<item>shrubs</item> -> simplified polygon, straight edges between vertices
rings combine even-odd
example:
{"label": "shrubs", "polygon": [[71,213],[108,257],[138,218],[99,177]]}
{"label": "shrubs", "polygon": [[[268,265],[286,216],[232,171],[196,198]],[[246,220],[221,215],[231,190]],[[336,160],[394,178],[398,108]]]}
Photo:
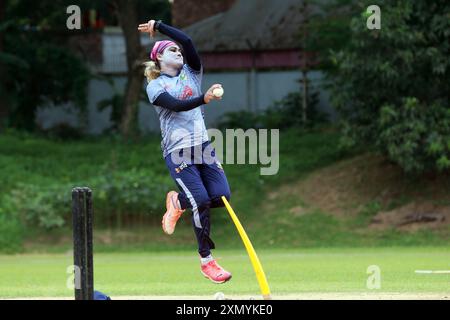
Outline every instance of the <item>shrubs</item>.
{"label": "shrubs", "polygon": [[71,189],[76,186],[88,186],[94,190],[94,203],[96,219],[101,223],[120,213],[133,214],[145,214],[149,215],[160,212],[163,197],[169,188],[170,177],[156,175],[148,170],[141,170],[134,169],[127,171],[115,172],[107,174],[101,174],[87,181],[81,182],[76,185],[70,184],[35,185],[20,183],[8,194],[4,195],[0,209],[16,213],[26,225],[47,229],[57,228],[64,226],[71,216]]}
{"label": "shrubs", "polygon": [[263,127],[262,118],[260,114],[254,112],[248,111],[242,110],[244,111],[229,112],[224,115],[222,120],[218,124],[218,129],[223,130],[230,128],[240,128],[245,130],[253,128],[257,129]]}
{"label": "shrubs", "polygon": [[[332,54],[332,60],[336,63],[337,72],[330,74],[333,85],[332,97],[344,123],[343,138],[342,142],[346,145],[358,145],[375,147],[407,172],[423,173],[432,171],[436,172],[450,169],[449,159],[450,123],[449,112],[450,54],[448,42],[450,27],[448,16],[450,5],[448,1],[436,1],[431,6],[429,1],[419,0],[415,1],[382,1],[378,4],[382,7],[382,30],[368,30],[366,26],[367,18],[365,14],[352,18],[350,45],[343,50]],[[365,12],[371,1],[361,1],[361,11]]]}
{"label": "shrubs", "polygon": [[122,216],[159,216],[162,211],[164,196],[171,184],[170,176],[160,176],[148,170],[133,169],[128,171],[113,172],[109,174],[101,174],[89,180],[75,184],[54,183],[50,185],[38,185],[23,183],[17,184],[12,190],[1,197],[0,210],[0,252],[20,252],[26,229],[40,230],[50,230],[71,225],[71,189],[76,186],[90,186],[94,192],[93,198],[96,223],[100,226],[112,221],[116,222],[120,225]]}
{"label": "shrubs", "polygon": [[71,226],[71,189],[76,186],[88,186],[94,190],[94,209],[95,221],[98,227],[107,227],[113,223],[120,226],[121,221],[125,222],[158,219],[163,211],[165,194],[171,188],[175,187],[162,158],[160,148],[160,138],[156,136],[144,138],[140,141],[130,143],[125,141],[99,137],[77,141],[62,141],[58,139],[50,140],[37,136],[10,131],[0,137],[0,165],[5,169],[0,171],[0,246],[0,251],[18,251],[24,236],[30,235],[30,231],[41,233]]}
{"label": "shrubs", "polygon": [[62,122],[61,122],[48,129],[44,130],[41,130],[42,134],[43,134],[49,138],[54,139],[59,139],[65,141],[76,140],[80,140],[82,139],[84,135],[81,128],[77,128],[68,123]]}
{"label": "shrubs", "polygon": [[379,133],[378,146],[388,154],[390,158],[399,164],[408,172],[442,171],[450,168],[450,107],[445,108],[436,104],[429,106],[422,104],[415,98],[407,98],[402,105],[397,106],[393,105],[386,105],[380,110],[379,125]]}
{"label": "shrubs", "polygon": [[[0,253],[14,253],[22,251],[22,246],[24,235],[24,229],[22,223],[14,213],[14,211],[9,210],[5,208],[0,208]],[[5,207],[7,205],[3,204]]]}
{"label": "shrubs", "polygon": [[134,168],[127,171],[114,172],[101,175],[92,180],[91,186],[95,193],[93,198],[96,202],[99,219],[107,220],[112,216],[116,214],[155,215],[160,215],[164,200],[165,195],[173,183],[169,175],[159,175],[148,169],[138,169]]}
{"label": "shrubs", "polygon": [[318,92],[312,93],[308,98],[308,108],[306,112],[306,122],[304,121],[302,116],[303,108],[303,95],[297,92],[290,93],[281,100],[276,102],[263,113],[263,117],[266,128],[279,128],[281,129],[295,127],[300,128],[311,127],[318,124],[328,122],[327,115],[318,110],[319,96]]}
{"label": "shrubs", "polygon": [[4,201],[9,204],[9,209],[21,218],[24,223],[28,225],[44,228],[49,228],[60,227],[64,225],[64,212],[67,212],[69,202],[69,198],[64,193],[60,186],[52,185],[53,186],[23,184],[21,183],[16,186],[10,193],[4,196]]}

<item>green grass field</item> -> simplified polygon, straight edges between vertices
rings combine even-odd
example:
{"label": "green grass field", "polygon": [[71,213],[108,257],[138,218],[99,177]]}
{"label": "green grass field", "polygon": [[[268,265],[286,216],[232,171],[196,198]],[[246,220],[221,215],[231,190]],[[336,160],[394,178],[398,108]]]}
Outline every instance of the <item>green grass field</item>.
{"label": "green grass field", "polygon": [[[445,299],[450,297],[449,283],[450,274],[416,274],[414,270],[450,270],[450,248],[427,247],[387,248],[329,249],[325,248],[290,250],[262,250],[258,253],[268,279],[274,299],[339,299],[343,298],[358,299],[366,296],[376,299],[386,297],[399,299],[408,298],[422,298]],[[151,299],[168,297],[213,299],[214,293],[221,291],[228,297],[239,299],[260,298],[258,285],[247,255],[243,249],[226,251],[215,250],[216,257],[221,258],[219,262],[233,273],[233,278],[229,283],[218,285],[211,283],[200,275],[197,255],[191,252],[104,253],[96,254],[94,259],[95,269],[95,288],[115,298],[146,298]],[[66,270],[72,263],[72,253],[65,254],[35,254],[0,256],[0,298],[64,298],[73,298],[73,291],[67,288],[66,284],[70,276]],[[370,265],[377,265],[381,271],[381,288],[368,290],[366,283],[368,278],[367,269]]]}
{"label": "green grass field", "polygon": [[[73,291],[66,285],[71,276],[66,269],[73,264],[71,217],[69,195],[73,184],[93,185],[95,191],[94,208],[96,220],[94,233],[95,267],[95,288],[117,299],[191,299],[211,299],[219,290],[232,299],[260,298],[259,289],[252,267],[238,235],[225,209],[216,209],[212,215],[212,235],[219,249],[213,253],[222,265],[234,274],[231,282],[221,285],[212,284],[200,274],[195,240],[189,215],[184,215],[178,224],[176,236],[168,237],[162,233],[160,222],[166,191],[174,187],[160,155],[158,139],[154,137],[140,142],[130,143],[105,139],[97,141],[90,140],[67,143],[50,141],[30,136],[0,136],[0,146],[4,152],[0,156],[0,164],[9,169],[0,171],[1,186],[0,211],[0,251],[11,255],[0,255],[0,298],[73,298]],[[442,185],[440,196],[425,184],[400,180],[394,174],[390,179],[378,181],[372,177],[385,176],[385,164],[376,163],[355,171],[351,153],[342,153],[338,148],[339,134],[334,130],[323,129],[311,132],[291,130],[282,133],[280,141],[280,173],[275,176],[260,176],[258,166],[224,165],[232,190],[232,205],[255,246],[267,275],[274,299],[449,299],[450,274],[416,274],[414,270],[450,270],[449,225],[413,231],[401,230],[393,226],[384,230],[369,229],[370,219],[380,211],[394,209],[388,200],[384,206],[376,196],[387,190],[405,190],[404,186],[422,186],[422,194],[402,193],[392,196],[397,206],[420,199],[448,205],[448,182]],[[360,209],[354,214],[337,214],[333,210],[321,209],[314,197],[308,200],[305,190],[316,190],[318,195],[336,195],[335,190],[349,190],[340,197],[328,197],[328,202]],[[367,288],[367,267],[377,265],[381,271],[381,288],[373,291]],[[321,177],[330,179],[327,183],[340,188],[321,188],[324,180],[314,183],[313,179],[304,186],[299,185],[318,170],[335,169],[320,172]],[[374,189],[364,188],[368,196],[363,197],[351,190],[360,190],[358,180]],[[368,179],[363,173],[367,171],[374,172]],[[341,160],[350,160],[344,167]]]}

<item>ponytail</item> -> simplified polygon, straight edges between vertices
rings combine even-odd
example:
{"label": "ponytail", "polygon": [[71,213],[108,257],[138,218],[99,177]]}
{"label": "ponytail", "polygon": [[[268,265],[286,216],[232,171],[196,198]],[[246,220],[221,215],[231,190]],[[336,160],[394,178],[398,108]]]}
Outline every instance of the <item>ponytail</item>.
{"label": "ponytail", "polygon": [[147,79],[148,83],[149,83],[153,80],[154,80],[160,76],[161,71],[159,66],[156,62],[152,61],[149,61],[144,63],[145,69],[144,74]]}

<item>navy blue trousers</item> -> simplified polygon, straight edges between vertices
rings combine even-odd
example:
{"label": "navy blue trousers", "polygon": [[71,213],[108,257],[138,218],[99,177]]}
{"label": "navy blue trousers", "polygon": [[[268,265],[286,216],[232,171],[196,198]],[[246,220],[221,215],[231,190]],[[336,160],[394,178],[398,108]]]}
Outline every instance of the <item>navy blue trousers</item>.
{"label": "navy blue trousers", "polygon": [[179,199],[182,209],[192,209],[192,221],[198,244],[198,250],[201,257],[206,257],[211,254],[211,249],[215,249],[215,245],[210,236],[210,208],[225,207],[221,197],[224,196],[229,200],[231,195],[230,188],[224,171],[219,161],[216,158],[215,151],[209,141],[201,145],[185,149],[181,149],[174,152],[177,158],[174,158],[174,153],[166,156],[165,161],[172,177],[180,190]]}

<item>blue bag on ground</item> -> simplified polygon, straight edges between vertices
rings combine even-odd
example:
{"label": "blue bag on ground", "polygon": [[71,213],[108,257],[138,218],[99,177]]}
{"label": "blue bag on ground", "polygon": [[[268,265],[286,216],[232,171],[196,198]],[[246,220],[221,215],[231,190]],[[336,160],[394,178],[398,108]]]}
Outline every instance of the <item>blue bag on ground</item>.
{"label": "blue bag on ground", "polygon": [[94,300],[111,300],[111,298],[110,297],[106,295],[101,292],[97,291],[94,291]]}

